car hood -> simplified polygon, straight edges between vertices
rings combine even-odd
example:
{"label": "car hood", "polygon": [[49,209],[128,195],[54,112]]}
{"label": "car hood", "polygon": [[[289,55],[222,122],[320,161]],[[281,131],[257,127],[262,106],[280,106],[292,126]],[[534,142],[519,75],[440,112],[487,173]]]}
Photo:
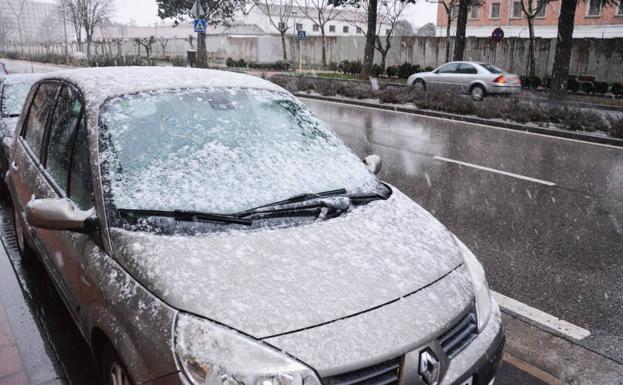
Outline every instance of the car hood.
{"label": "car hood", "polygon": [[444,277],[460,265],[463,260],[450,232],[429,213],[395,189],[390,199],[374,201],[331,220],[295,227],[257,231],[241,231],[195,236],[163,236],[114,228],[110,230],[115,258],[137,279],[152,292],[171,306],[224,324],[257,338],[264,338],[309,328],[377,308],[417,291]]}

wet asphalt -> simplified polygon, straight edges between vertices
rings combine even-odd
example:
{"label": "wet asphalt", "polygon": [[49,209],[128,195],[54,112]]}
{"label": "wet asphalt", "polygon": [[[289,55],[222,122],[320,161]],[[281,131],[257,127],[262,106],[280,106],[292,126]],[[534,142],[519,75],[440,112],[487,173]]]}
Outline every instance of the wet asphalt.
{"label": "wet asphalt", "polygon": [[[380,177],[398,188],[431,212],[473,250],[483,263],[493,290],[589,330],[591,335],[578,343],[622,364],[623,360],[623,216],[623,149],[464,123],[302,98],[304,102],[362,157],[373,153],[382,156],[383,166]],[[436,156],[551,182],[553,186],[445,161]]]}

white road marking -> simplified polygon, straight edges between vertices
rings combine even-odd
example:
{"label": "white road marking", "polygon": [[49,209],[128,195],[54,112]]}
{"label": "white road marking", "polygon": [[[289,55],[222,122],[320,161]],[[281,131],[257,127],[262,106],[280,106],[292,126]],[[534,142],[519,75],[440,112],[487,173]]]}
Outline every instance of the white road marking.
{"label": "white road marking", "polygon": [[[311,100],[327,103],[337,103],[352,107],[376,110],[413,116],[432,119],[441,120],[457,123],[481,127],[485,127],[515,133],[539,136],[553,140],[560,140],[574,142],[583,144],[601,146],[621,150],[622,147],[603,143],[590,142],[577,139],[556,136],[534,132],[506,128],[488,124],[482,124],[435,116],[431,116],[420,113],[416,110],[409,112],[390,110],[381,107],[363,106],[346,103],[339,101],[330,101],[308,98]],[[300,97],[305,98],[302,94]]]}
{"label": "white road marking", "polygon": [[590,331],[575,325],[549,314],[499,293],[492,291],[490,292],[500,306],[501,307],[513,313],[525,317],[546,327],[576,340],[581,340],[587,337],[591,334]]}
{"label": "white road marking", "polygon": [[439,156],[432,157],[437,160],[453,163],[482,170],[503,175],[512,177],[524,180],[542,184],[549,186],[556,186],[555,183],[522,175],[512,173],[500,170],[487,167],[465,162],[447,158]]}

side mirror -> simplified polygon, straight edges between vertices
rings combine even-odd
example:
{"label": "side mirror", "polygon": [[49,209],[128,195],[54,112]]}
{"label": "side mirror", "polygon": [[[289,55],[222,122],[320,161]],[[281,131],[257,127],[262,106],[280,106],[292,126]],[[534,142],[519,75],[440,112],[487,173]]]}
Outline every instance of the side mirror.
{"label": "side mirror", "polygon": [[83,233],[90,233],[93,228],[93,221],[89,212],[77,209],[72,202],[66,199],[33,199],[28,204],[26,210],[26,220],[32,226],[45,229],[61,231],[73,231]]}
{"label": "side mirror", "polygon": [[380,172],[382,165],[382,161],[379,155],[370,155],[365,158],[364,159],[364,163],[368,169],[368,170],[374,174],[378,174]]}
{"label": "side mirror", "polygon": [[13,138],[9,136],[7,136],[3,138],[2,143],[2,150],[6,157],[7,156],[8,157],[10,153],[10,150],[12,146],[13,142]]}

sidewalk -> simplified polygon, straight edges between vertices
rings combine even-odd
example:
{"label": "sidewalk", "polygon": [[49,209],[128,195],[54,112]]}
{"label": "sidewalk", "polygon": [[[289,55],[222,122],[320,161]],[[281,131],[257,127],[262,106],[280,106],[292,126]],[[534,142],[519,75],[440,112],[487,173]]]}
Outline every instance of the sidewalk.
{"label": "sidewalk", "polygon": [[32,309],[29,305],[11,264],[3,243],[0,247],[0,385],[56,385],[64,384],[62,370],[54,365],[54,355],[44,334],[35,320]]}

